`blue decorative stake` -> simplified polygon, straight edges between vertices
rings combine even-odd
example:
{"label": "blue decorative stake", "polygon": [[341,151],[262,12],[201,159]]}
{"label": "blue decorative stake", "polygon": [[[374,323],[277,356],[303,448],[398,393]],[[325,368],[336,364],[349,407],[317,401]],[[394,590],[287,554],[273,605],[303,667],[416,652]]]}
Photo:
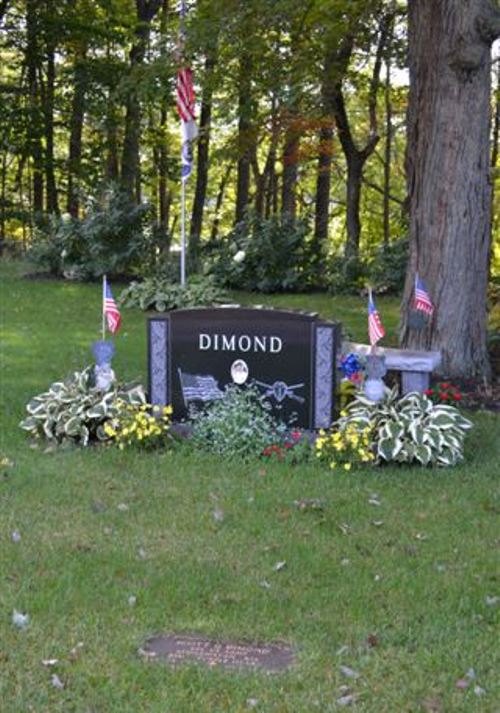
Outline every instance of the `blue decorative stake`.
{"label": "blue decorative stake", "polygon": [[112,341],[99,340],[93,343],[92,349],[96,362],[95,370],[96,386],[103,391],[107,391],[115,379],[115,374],[110,364],[115,352],[115,347]]}

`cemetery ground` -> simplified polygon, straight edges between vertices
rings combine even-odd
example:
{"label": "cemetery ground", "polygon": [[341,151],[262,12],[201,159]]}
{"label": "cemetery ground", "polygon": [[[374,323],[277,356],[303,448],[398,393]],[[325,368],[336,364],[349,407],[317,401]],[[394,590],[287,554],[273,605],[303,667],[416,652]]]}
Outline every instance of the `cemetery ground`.
{"label": "cemetery ground", "polygon": [[[500,608],[499,551],[500,416],[488,412],[468,414],[476,424],[466,441],[466,461],[450,470],[401,467],[370,468],[361,472],[333,473],[319,466],[227,462],[185,449],[155,453],[96,448],[46,454],[30,448],[26,434],[17,427],[29,398],[63,376],[91,362],[90,343],[100,334],[100,286],[19,279],[20,265],[0,264],[2,321],[0,455],[13,462],[0,468],[0,708],[3,713],[114,713],[208,713],[258,711],[289,713],[340,711],[349,700],[353,710],[370,713],[427,711],[496,713],[500,710],[498,620]],[[192,631],[222,640],[290,643],[296,650],[296,664],[287,672],[271,674],[187,665],[175,669],[145,660],[137,652],[150,634]],[[363,299],[297,295],[268,298],[251,296],[257,302],[315,310],[343,321],[354,340],[365,341],[365,305]],[[127,309],[117,341],[115,368],[121,379],[146,379],[146,320],[141,312]],[[377,304],[394,342],[399,300],[379,298]],[[31,624],[22,631],[11,623],[13,609],[29,614]],[[319,498],[322,508],[297,507],[296,502]]]}

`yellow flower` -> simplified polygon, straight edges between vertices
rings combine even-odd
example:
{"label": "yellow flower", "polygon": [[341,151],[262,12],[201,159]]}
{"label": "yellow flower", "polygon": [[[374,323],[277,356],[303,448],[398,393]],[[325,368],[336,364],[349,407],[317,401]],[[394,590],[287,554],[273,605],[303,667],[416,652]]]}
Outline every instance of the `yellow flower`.
{"label": "yellow flower", "polygon": [[349,470],[351,469],[351,463],[345,463],[344,465],[344,469],[348,471]]}
{"label": "yellow flower", "polygon": [[347,411],[345,410],[341,410],[340,415],[342,417],[346,417],[347,415]]}

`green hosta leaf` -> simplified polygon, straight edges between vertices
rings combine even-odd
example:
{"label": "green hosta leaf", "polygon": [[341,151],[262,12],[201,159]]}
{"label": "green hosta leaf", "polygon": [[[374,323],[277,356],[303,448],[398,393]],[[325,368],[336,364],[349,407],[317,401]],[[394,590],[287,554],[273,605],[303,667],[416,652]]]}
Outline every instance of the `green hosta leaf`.
{"label": "green hosta leaf", "polygon": [[67,436],[78,436],[80,433],[82,425],[82,420],[78,416],[74,416],[68,420],[65,424],[64,431]]}
{"label": "green hosta leaf", "polygon": [[421,446],[424,442],[425,434],[425,430],[423,426],[418,421],[413,421],[409,426],[408,430],[413,440],[417,445]]}
{"label": "green hosta leaf", "polygon": [[87,446],[89,441],[89,437],[90,433],[88,428],[84,425],[83,425],[80,430],[80,435],[81,443],[83,446]]}
{"label": "green hosta leaf", "polygon": [[437,462],[441,465],[448,466],[454,465],[457,461],[461,459],[461,456],[458,456],[456,452],[449,448],[443,448],[437,458]]}
{"label": "green hosta leaf", "polygon": [[432,458],[432,449],[427,445],[415,445],[415,458],[423,465],[428,465]]}
{"label": "green hosta leaf", "polygon": [[404,427],[396,421],[388,421],[382,429],[382,433],[383,437],[392,439],[393,440],[397,440],[401,438],[404,432]]}
{"label": "green hosta leaf", "polygon": [[28,417],[20,422],[19,426],[24,430],[31,432],[36,431],[38,426],[39,421],[31,416],[28,416]]}
{"label": "green hosta leaf", "polygon": [[86,411],[87,418],[93,419],[97,419],[106,417],[108,413],[108,409],[105,403],[101,401],[101,403],[94,406]]}
{"label": "green hosta leaf", "polygon": [[27,405],[27,410],[29,414],[34,415],[38,413],[45,412],[46,405],[44,400],[40,397],[34,397]]}
{"label": "green hosta leaf", "polygon": [[389,437],[387,438],[383,438],[379,441],[377,450],[379,455],[386,461],[394,460],[402,448],[403,444],[401,440],[394,438]]}
{"label": "green hosta leaf", "polygon": [[55,434],[54,429],[55,423],[53,419],[51,419],[46,421],[43,425],[43,430],[45,435],[47,439],[51,440],[55,438]]}
{"label": "green hosta leaf", "polygon": [[432,421],[433,425],[437,426],[442,429],[452,428],[455,424],[454,418],[450,415],[443,413],[439,413],[432,417]]}

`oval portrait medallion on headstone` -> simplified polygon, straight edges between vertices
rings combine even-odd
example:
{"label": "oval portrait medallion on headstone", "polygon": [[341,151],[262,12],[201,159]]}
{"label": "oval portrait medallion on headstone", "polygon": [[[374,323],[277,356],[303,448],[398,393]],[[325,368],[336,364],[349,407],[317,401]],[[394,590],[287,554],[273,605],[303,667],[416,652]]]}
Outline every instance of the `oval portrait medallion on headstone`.
{"label": "oval portrait medallion on headstone", "polygon": [[234,383],[239,385],[243,384],[247,381],[249,373],[248,366],[244,360],[238,359],[231,364],[231,377]]}

